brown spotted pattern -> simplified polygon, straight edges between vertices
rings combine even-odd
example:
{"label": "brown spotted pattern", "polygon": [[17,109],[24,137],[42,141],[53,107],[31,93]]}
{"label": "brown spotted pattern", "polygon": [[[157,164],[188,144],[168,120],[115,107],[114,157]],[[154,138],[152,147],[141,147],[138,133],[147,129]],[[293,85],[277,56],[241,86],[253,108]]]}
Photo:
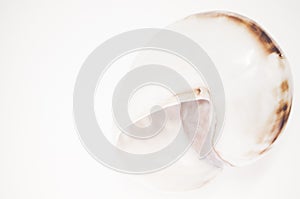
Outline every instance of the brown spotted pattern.
{"label": "brown spotted pattern", "polygon": [[251,20],[243,16],[234,13],[226,12],[210,12],[203,14],[199,14],[199,17],[207,16],[208,17],[222,17],[234,22],[237,24],[245,26],[249,31],[251,33],[255,36],[268,54],[275,53],[281,58],[283,58],[281,51],[278,46],[275,42],[258,24]]}

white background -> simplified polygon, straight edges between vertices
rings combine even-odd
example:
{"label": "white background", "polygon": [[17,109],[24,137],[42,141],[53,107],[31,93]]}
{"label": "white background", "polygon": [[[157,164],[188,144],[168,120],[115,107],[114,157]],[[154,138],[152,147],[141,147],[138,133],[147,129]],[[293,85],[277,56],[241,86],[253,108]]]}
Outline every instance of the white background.
{"label": "white background", "polygon": [[[0,199],[21,198],[27,199],[42,198],[176,198],[188,199],[211,198],[272,198],[277,199],[286,198],[293,199],[300,198],[300,168],[299,143],[300,139],[299,112],[300,58],[299,54],[300,16],[298,0],[277,1],[261,0],[242,1],[230,0],[217,1],[213,0],[202,1],[198,0],[128,0],[68,1],[0,0],[0,7]],[[97,162],[84,150],[75,131],[72,113],[72,94],[76,76],[84,60],[92,50],[108,38],[125,31],[138,28],[151,27],[163,28],[177,20],[195,13],[210,10],[227,10],[236,12],[252,18],[265,28],[280,45],[288,57],[294,77],[295,93],[291,116],[284,134],[269,154],[259,161],[247,167],[231,169],[227,169],[211,183],[201,189],[179,193],[167,193],[150,189],[138,183],[127,176],[108,169]]]}

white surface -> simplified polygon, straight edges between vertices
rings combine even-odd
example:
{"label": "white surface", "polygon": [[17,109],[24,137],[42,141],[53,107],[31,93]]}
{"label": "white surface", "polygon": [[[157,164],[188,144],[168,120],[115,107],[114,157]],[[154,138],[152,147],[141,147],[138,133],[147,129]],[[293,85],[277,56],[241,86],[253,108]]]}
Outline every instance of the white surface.
{"label": "white surface", "polygon": [[[0,198],[10,199],[15,198],[156,198],[185,198],[232,198],[273,198],[277,199],[286,198],[295,199],[300,197],[300,157],[298,153],[300,136],[299,131],[299,98],[300,72],[299,45],[300,25],[298,21],[300,17],[298,1],[232,1],[219,1],[181,0],[165,1],[161,0],[143,1],[134,0],[120,1],[113,0],[107,1],[15,1],[1,0],[0,5],[0,92]],[[201,189],[182,193],[165,193],[147,188],[127,176],[108,169],[94,160],[83,148],[75,131],[72,114],[72,95],[75,78],[86,56],[97,46],[110,37],[127,30],[146,27],[163,27],[190,14],[217,9],[233,11],[252,18],[265,28],[280,45],[288,57],[294,77],[295,95],[290,119],[284,134],[270,153],[263,159],[247,167],[235,169],[227,169],[211,183]]]}

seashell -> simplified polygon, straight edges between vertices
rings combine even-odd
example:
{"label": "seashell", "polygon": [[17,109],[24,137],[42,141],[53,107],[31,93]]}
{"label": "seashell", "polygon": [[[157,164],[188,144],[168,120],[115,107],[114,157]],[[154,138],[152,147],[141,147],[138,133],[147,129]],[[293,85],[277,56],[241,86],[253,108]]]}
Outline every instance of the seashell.
{"label": "seashell", "polygon": [[[282,133],[287,122],[291,110],[293,93],[292,76],[286,57],[275,41],[255,22],[243,16],[234,13],[217,11],[195,14],[178,21],[166,28],[185,35],[195,41],[205,50],[216,66],[223,82],[226,98],[226,114],[220,138],[212,139],[213,149],[205,158],[199,157],[206,139],[211,139],[214,135],[208,135],[208,127],[215,122],[221,122],[213,120],[214,109],[210,101],[209,89],[205,82],[205,77],[198,76],[193,68],[183,61],[166,54],[162,55],[155,51],[141,52],[137,58],[133,67],[149,63],[153,64],[158,63],[168,66],[184,76],[193,88],[179,93],[160,93],[153,87],[140,92],[137,98],[131,100],[130,109],[135,126],[147,126],[150,118],[155,117],[155,113],[149,113],[150,108],[154,105],[160,105],[167,114],[169,121],[164,127],[161,134],[149,140],[137,140],[121,133],[117,133],[116,145],[122,150],[132,153],[150,153],[161,149],[173,139],[178,125],[182,124],[187,137],[189,137],[189,128],[194,125],[199,125],[197,134],[192,146],[181,159],[166,169],[144,176],[150,184],[169,190],[185,190],[200,187],[210,181],[221,171],[224,166],[240,166],[251,163],[259,158],[270,149]],[[185,115],[187,109],[193,109],[189,104],[188,99],[184,102],[176,102],[175,97],[184,93],[194,93],[197,97],[200,118],[194,118],[193,114]],[[145,105],[145,101],[151,102]],[[193,121],[200,119],[198,123]]]}
{"label": "seashell", "polygon": [[262,29],[258,24],[251,20],[238,14],[226,12],[209,12],[207,13],[195,14],[177,22],[168,27],[169,28],[185,35],[197,42],[207,53],[211,58],[215,64],[222,79],[225,91],[226,99],[226,120],[223,127],[222,135],[215,146],[215,150],[222,159],[231,165],[240,166],[252,162],[268,151],[281,134],[287,122],[291,108],[293,91],[291,72],[286,57],[278,45],[265,30]]}

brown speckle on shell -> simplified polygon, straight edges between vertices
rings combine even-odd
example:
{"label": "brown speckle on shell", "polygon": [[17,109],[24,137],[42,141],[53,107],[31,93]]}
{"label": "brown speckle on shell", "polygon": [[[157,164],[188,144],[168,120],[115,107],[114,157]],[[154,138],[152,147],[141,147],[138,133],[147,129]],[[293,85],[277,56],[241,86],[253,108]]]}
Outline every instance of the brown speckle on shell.
{"label": "brown speckle on shell", "polygon": [[197,94],[198,96],[201,92],[201,89],[199,88],[195,89],[196,96]]}
{"label": "brown speckle on shell", "polygon": [[278,46],[272,38],[261,28],[253,21],[243,16],[228,12],[209,12],[204,15],[199,15],[199,17],[205,16],[214,17],[224,17],[236,23],[236,24],[243,25],[257,38],[260,44],[261,44],[268,54],[276,53],[280,58],[284,58],[282,53]]}
{"label": "brown speckle on shell", "polygon": [[291,108],[291,103],[289,102],[280,101],[278,109],[276,111],[276,121],[274,125],[271,133],[274,135],[272,141],[271,139],[271,143],[274,143],[282,131],[284,127],[285,126],[289,116]]}
{"label": "brown speckle on shell", "polygon": [[259,151],[259,153],[257,154],[261,155],[268,151],[269,151],[270,147],[268,147],[263,150]]}
{"label": "brown speckle on shell", "polygon": [[[278,107],[275,111],[274,116],[275,114],[275,121],[273,122],[273,126],[271,129],[271,131],[266,131],[269,132],[270,132],[271,135],[270,136],[265,134],[260,139],[259,143],[269,143],[269,145],[265,148],[257,152],[260,155],[266,152],[270,149],[272,145],[278,138],[286,124],[291,110],[291,102],[286,102],[282,100],[281,100]],[[266,137],[270,137],[269,139],[265,139]]]}
{"label": "brown speckle on shell", "polygon": [[282,92],[284,92],[288,91],[289,87],[288,81],[286,80],[281,83],[281,87],[280,87]]}

